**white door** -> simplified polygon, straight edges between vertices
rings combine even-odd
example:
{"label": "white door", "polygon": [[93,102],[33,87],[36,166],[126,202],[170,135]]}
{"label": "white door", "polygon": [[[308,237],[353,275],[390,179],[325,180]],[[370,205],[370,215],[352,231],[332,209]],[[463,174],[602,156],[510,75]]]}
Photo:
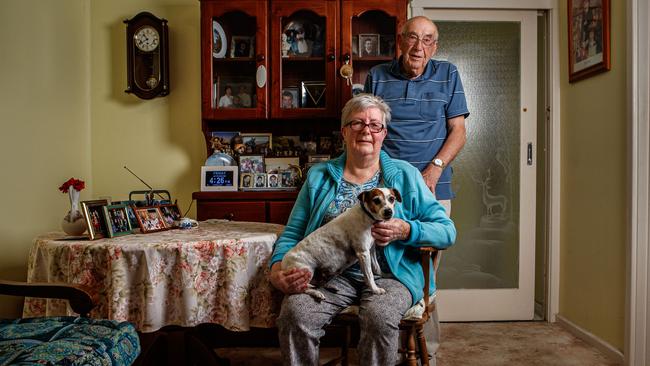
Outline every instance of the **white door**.
{"label": "white door", "polygon": [[457,196],[452,202],[452,216],[458,231],[458,238],[454,246],[443,253],[437,279],[439,290],[437,297],[440,319],[446,321],[530,320],[534,315],[535,178],[536,104],[537,56],[536,11],[462,10],[443,10],[427,9],[424,14],[435,21],[439,29],[439,50],[434,58],[448,60],[458,66],[464,87],[470,112],[467,122],[467,144],[454,162],[454,189]]}

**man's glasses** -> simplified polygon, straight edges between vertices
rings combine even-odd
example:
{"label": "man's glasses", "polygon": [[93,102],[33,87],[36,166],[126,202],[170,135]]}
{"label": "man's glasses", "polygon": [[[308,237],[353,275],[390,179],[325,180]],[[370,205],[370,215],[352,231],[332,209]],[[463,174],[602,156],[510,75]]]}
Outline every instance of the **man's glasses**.
{"label": "man's glasses", "polygon": [[383,124],[379,122],[374,122],[366,123],[362,121],[356,120],[352,121],[345,124],[344,127],[349,127],[354,131],[362,131],[366,126],[369,127],[370,132],[373,133],[379,133],[385,128]]}
{"label": "man's glasses", "polygon": [[438,42],[438,40],[433,38],[433,36],[429,35],[425,35],[425,36],[421,38],[418,35],[411,33],[403,35],[405,40],[410,46],[415,45],[417,41],[420,41],[423,45],[428,47]]}

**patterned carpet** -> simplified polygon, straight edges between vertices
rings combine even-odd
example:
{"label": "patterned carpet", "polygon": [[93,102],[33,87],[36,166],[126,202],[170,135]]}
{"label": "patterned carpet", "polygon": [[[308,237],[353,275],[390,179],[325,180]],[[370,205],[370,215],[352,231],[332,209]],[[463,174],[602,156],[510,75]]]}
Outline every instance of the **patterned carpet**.
{"label": "patterned carpet", "polygon": [[[618,366],[597,350],[566,331],[558,325],[541,322],[500,322],[498,323],[442,323],[442,344],[438,352],[437,366],[555,366]],[[255,365],[282,365],[279,350],[272,348],[258,348],[256,349],[219,349],[218,354],[229,359],[232,366]],[[338,349],[322,349],[320,361],[325,362],[338,354]],[[353,349],[351,365],[358,365]]]}

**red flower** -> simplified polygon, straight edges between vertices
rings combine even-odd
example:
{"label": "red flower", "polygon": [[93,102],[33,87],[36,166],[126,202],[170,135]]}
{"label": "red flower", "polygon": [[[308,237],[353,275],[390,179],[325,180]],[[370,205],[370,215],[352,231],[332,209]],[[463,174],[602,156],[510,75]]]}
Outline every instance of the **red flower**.
{"label": "red flower", "polygon": [[68,193],[70,185],[71,186],[77,191],[82,191],[85,187],[85,182],[81,180],[71,178],[58,188],[62,193]]}

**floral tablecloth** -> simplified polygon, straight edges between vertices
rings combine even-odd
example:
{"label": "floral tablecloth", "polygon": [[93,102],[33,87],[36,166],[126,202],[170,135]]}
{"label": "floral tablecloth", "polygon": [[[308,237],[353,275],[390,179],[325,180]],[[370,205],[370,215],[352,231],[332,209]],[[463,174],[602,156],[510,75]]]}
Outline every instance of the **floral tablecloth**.
{"label": "floral tablecloth", "polygon": [[[64,233],[49,233],[36,238],[29,254],[28,282],[60,282],[85,285],[96,291],[98,303],[91,313],[91,317],[133,322],[140,332],[153,332],[167,325],[193,326],[203,323],[217,323],[230,330],[244,331],[252,327],[274,327],[282,296],[268,281],[268,264],[274,242],[283,229],[283,225],[215,220],[200,222],[199,228],[187,230],[173,230],[155,233],[130,235],[93,241],[81,240],[62,240]],[[23,317],[73,315],[66,301],[26,298],[23,313]]]}

